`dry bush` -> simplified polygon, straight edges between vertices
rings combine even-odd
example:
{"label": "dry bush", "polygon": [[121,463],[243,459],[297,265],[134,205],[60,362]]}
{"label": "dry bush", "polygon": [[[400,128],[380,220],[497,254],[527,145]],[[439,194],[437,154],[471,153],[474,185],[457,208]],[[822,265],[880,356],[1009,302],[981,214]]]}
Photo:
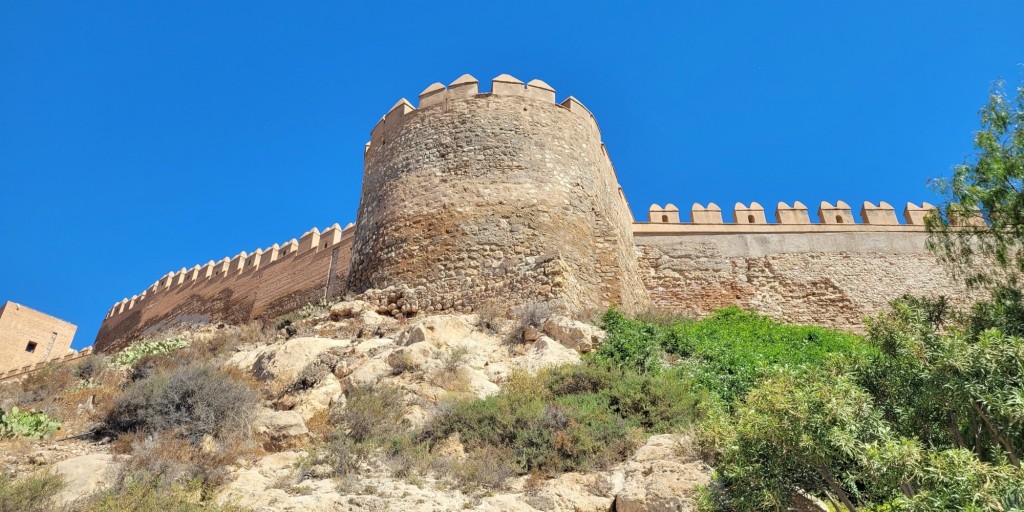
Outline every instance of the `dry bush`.
{"label": "dry bush", "polygon": [[539,328],[543,325],[544,321],[554,313],[554,308],[552,304],[547,302],[532,302],[524,305],[517,310],[513,323],[513,328],[507,341],[511,344],[523,343],[524,339],[524,334],[527,328],[531,326]]}
{"label": "dry bush", "polygon": [[275,338],[275,332],[267,327],[262,323],[258,321],[251,321],[244,324],[239,327],[238,340],[239,344],[263,344],[272,343]]}
{"label": "dry bush", "polygon": [[327,375],[332,374],[335,368],[344,358],[344,353],[342,348],[334,347],[318,355],[313,361],[309,363],[300,371],[295,380],[285,392],[292,393],[314,388],[314,387],[322,382]]}
{"label": "dry bush", "polygon": [[495,301],[488,301],[479,307],[474,309],[474,313],[478,316],[480,327],[491,334],[500,334],[508,322],[509,313],[508,309],[498,305]]}
{"label": "dry bush", "polygon": [[16,480],[5,473],[0,473],[0,512],[48,512],[57,509],[55,499],[57,495],[63,488],[65,484],[63,477],[53,473],[44,472],[26,476]]}
{"label": "dry bush", "polygon": [[72,365],[50,364],[43,368],[28,375],[21,383],[22,394],[19,398],[19,407],[25,408],[30,404],[36,404],[53,398],[77,384],[78,380],[74,373]]}
{"label": "dry bush", "polygon": [[445,372],[453,375],[457,374],[458,370],[465,364],[469,354],[469,350],[463,346],[451,347],[444,351],[441,357],[442,369]]}
{"label": "dry bush", "polygon": [[360,442],[378,439],[385,439],[403,433],[409,426],[405,418],[405,393],[401,388],[390,385],[358,386],[347,389],[347,403],[341,408],[335,408],[331,413],[331,421],[336,424],[354,440]]}
{"label": "dry bush", "polygon": [[451,478],[461,490],[468,493],[478,489],[493,490],[502,489],[507,479],[516,476],[517,472],[513,462],[515,455],[510,449],[485,446],[470,451],[462,461],[456,461],[449,459],[439,459],[435,466],[440,476]]}
{"label": "dry bush", "polygon": [[197,444],[207,435],[219,437],[248,432],[259,402],[256,392],[245,384],[236,380],[224,371],[207,364],[191,364],[166,373],[159,373],[132,383],[114,405],[105,420],[105,430],[114,434],[138,431],[153,432],[172,430],[185,439]]}
{"label": "dry bush", "polygon": [[404,373],[418,370],[420,366],[408,352],[400,352],[393,358],[389,358],[388,362],[392,368],[392,375],[400,375]]}
{"label": "dry bush", "polygon": [[114,487],[124,487],[135,482],[147,482],[160,489],[171,489],[176,486],[197,485],[204,499],[212,497],[213,491],[225,482],[230,475],[229,467],[237,464],[240,459],[254,459],[261,453],[258,446],[253,440],[237,435],[219,439],[207,438],[200,446],[174,435],[170,431],[158,434],[138,434],[127,436],[131,441],[122,441],[114,448],[131,454]]}

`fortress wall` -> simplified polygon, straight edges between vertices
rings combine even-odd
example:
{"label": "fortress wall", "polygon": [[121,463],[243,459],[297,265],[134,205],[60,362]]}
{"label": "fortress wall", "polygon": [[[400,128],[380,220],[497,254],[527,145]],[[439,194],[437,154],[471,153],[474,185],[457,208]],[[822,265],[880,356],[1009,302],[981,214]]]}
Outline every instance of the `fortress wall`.
{"label": "fortress wall", "polygon": [[494,300],[509,307],[540,300],[556,300],[572,310],[616,303],[632,309],[648,300],[639,277],[629,226],[631,220],[593,116],[574,98],[555,105],[555,91],[539,80],[525,84],[505,74],[494,79],[491,94],[479,94],[477,81],[467,74],[447,87],[435,83],[421,94],[419,110],[403,99],[374,128],[365,155],[364,179],[348,289],[356,293],[403,284],[417,289],[410,311],[468,311]]}
{"label": "fortress wall", "polygon": [[[910,204],[908,220],[919,224],[899,224],[891,207],[869,214],[882,224],[853,224],[846,211],[828,212],[826,223],[768,224],[732,224],[660,223],[634,224],[634,237],[640,261],[641,274],[654,306],[701,318],[718,309],[734,305],[793,323],[826,325],[861,332],[864,318],[885,310],[890,301],[906,293],[948,296],[956,305],[965,306],[981,296],[973,296],[953,280],[925,246],[927,235],[916,212],[922,208]],[[744,221],[751,215],[755,221],[763,219],[763,210],[737,205],[736,211]],[[788,207],[777,212],[784,219],[803,219],[807,213],[795,214]],[[847,222],[842,225],[830,222],[838,216]],[[660,210],[653,213],[660,218]]]}
{"label": "fortress wall", "polygon": [[134,341],[175,325],[210,322],[240,323],[252,319],[270,319],[326,297],[335,297],[342,293],[344,280],[347,274],[354,229],[350,228],[344,231],[336,226],[319,233],[315,228],[296,241],[255,251],[251,254],[243,252],[233,257],[168,274],[139,296],[124,300],[111,308],[98,333],[95,343],[97,351],[106,352],[123,348]]}

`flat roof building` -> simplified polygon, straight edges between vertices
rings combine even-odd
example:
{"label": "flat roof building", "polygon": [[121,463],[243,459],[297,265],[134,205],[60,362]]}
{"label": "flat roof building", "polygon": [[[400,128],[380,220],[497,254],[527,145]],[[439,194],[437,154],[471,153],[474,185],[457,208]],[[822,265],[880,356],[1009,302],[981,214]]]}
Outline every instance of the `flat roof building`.
{"label": "flat roof building", "polygon": [[0,308],[0,372],[7,371],[63,357],[69,352],[77,327],[73,324],[8,300]]}

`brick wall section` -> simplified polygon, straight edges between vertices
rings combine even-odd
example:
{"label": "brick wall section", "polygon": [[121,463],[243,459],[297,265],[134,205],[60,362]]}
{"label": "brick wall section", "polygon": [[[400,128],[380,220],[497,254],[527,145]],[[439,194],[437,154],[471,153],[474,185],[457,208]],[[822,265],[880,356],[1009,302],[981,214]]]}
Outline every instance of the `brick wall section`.
{"label": "brick wall section", "polygon": [[864,330],[862,319],[885,309],[889,301],[907,293],[935,296],[945,295],[958,305],[967,305],[972,298],[963,287],[950,278],[945,270],[925,248],[926,233],[922,230],[892,228],[888,231],[871,231],[860,228],[838,231],[840,227],[810,226],[805,231],[785,232],[785,226],[765,226],[757,233],[636,233],[635,238],[640,259],[641,273],[655,306],[698,317],[705,316],[720,308],[735,305],[793,323],[826,325],[860,332]]}
{"label": "brick wall section", "polygon": [[[75,333],[77,329],[75,325],[19,304],[8,301],[0,307],[0,373],[63,357],[68,353]],[[34,352],[26,350],[30,342],[35,344]]]}
{"label": "brick wall section", "polygon": [[[254,259],[253,255],[229,260],[236,264],[227,265],[223,262],[212,265],[213,275],[206,277],[204,267],[165,276],[139,298],[127,299],[114,307],[102,324],[95,342],[96,350],[102,352],[116,351],[139,339],[144,338],[174,325],[215,322],[241,323],[253,319],[270,319],[326,297],[333,298],[341,295],[349,263],[353,232],[352,228],[340,233],[340,241],[306,235],[286,253],[269,262],[259,261],[270,256],[269,250]],[[193,280],[193,271],[200,274]]]}
{"label": "brick wall section", "polygon": [[[572,312],[615,304],[630,310],[646,306],[647,295],[639,278],[630,228],[631,218],[592,115],[574,99],[560,106],[554,103],[554,90],[532,97],[522,83],[506,76],[495,79],[492,94],[476,94],[476,82],[470,76],[446,89],[438,83],[421,96],[421,108],[414,109],[402,100],[374,130],[365,156],[364,177],[348,288],[355,293],[403,285],[418,289],[413,297],[405,296],[418,312],[470,311],[491,301],[510,308],[536,301],[556,301]],[[498,82],[503,79],[508,87],[501,89]]]}

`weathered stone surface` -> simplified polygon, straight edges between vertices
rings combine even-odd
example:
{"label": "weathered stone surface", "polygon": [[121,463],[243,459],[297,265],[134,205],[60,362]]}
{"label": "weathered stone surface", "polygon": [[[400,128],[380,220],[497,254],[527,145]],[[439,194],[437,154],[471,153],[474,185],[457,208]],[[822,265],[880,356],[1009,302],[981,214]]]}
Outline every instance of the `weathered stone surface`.
{"label": "weathered stone surface", "polygon": [[680,443],[685,442],[685,438],[677,435],[658,435],[650,438],[623,467],[625,476],[623,487],[615,496],[614,509],[618,512],[676,512],[697,510],[696,494],[698,487],[710,483],[710,468],[695,458],[685,459],[680,456]]}
{"label": "weathered stone surface", "polygon": [[96,453],[67,459],[54,465],[53,470],[65,478],[66,485],[57,496],[57,502],[63,504],[69,503],[99,491],[109,484],[114,479],[119,465],[110,453]]}
{"label": "weathered stone surface", "polygon": [[565,346],[576,350],[581,353],[587,353],[605,340],[606,333],[602,330],[586,323],[572,320],[563,316],[555,315],[546,320],[543,326],[544,333]]}
{"label": "weathered stone surface", "polygon": [[700,318],[728,306],[738,306],[793,323],[826,325],[857,331],[863,331],[863,318],[884,310],[890,301],[906,293],[947,296],[958,305],[967,305],[972,299],[972,294],[965,292],[926,249],[924,232],[819,232],[800,231],[790,233],[645,235],[636,237],[642,275],[656,307]]}
{"label": "weathered stone surface", "polygon": [[295,411],[276,411],[264,408],[259,411],[253,426],[254,432],[265,436],[271,440],[278,442],[307,435],[309,431],[305,424],[302,415]]}
{"label": "weathered stone surface", "polygon": [[497,94],[448,99],[445,108],[426,108],[405,113],[400,119],[389,116],[383,132],[375,132],[365,156],[365,171],[358,225],[348,283],[354,293],[403,284],[419,289],[414,298],[390,304],[392,310],[468,312],[498,298],[507,305],[553,300],[572,312],[599,305],[622,304],[629,310],[646,305],[646,292],[639,280],[630,229],[630,216],[591,115],[581,108],[574,111],[526,94],[520,81],[514,95]]}
{"label": "weathered stone surface", "polygon": [[291,384],[303,369],[320,355],[330,349],[348,347],[351,343],[347,340],[338,340],[326,338],[298,337],[251,352],[241,352],[232,357],[229,362],[241,368],[249,370],[256,378],[266,381],[272,381],[276,384],[283,385]]}

